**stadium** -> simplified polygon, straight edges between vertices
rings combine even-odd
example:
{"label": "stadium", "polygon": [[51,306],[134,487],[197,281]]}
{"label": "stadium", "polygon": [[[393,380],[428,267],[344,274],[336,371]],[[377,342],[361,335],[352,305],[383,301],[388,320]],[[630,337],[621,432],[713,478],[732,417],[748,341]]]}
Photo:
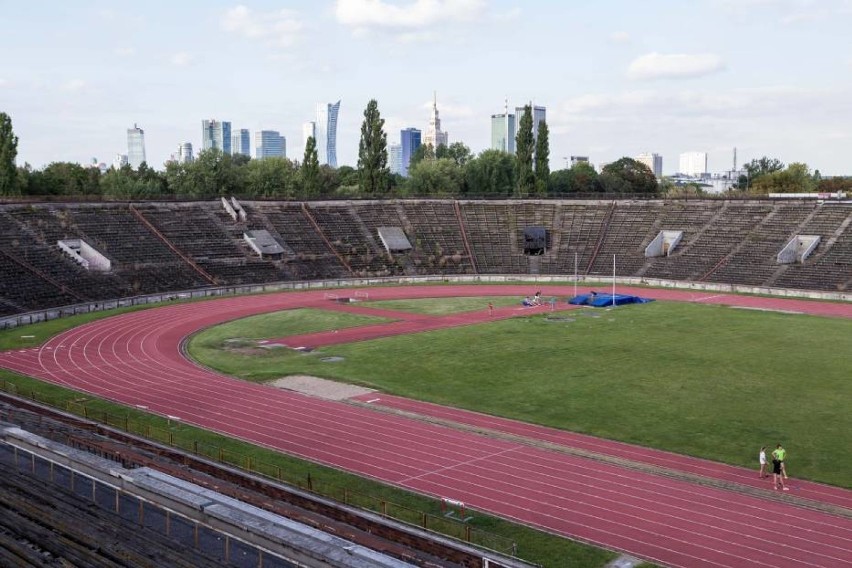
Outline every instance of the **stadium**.
{"label": "stadium", "polygon": [[[852,558],[849,345],[852,334],[852,202],[836,199],[453,200],[251,201],[223,198],[214,201],[107,203],[7,203],[0,206],[3,267],[0,273],[0,363],[5,393],[35,413],[33,401],[161,445],[153,453],[186,450],[185,461],[200,457],[334,499],[409,526],[387,542],[432,540],[421,556],[383,544],[364,545],[363,565],[602,566],[618,560],[667,566],[744,566],[770,560],[778,566],[843,566]],[[782,492],[757,475],[757,450],[779,443],[789,449],[790,491]],[[646,304],[587,306],[569,300],[589,292],[630,295],[655,301]],[[109,485],[110,466],[77,456],[77,473]],[[7,429],[5,444],[35,457],[41,446]],[[337,557],[318,560],[301,551],[289,565],[359,565]],[[239,511],[194,518],[195,526],[218,527]],[[349,486],[344,496],[318,490],[323,483]],[[141,459],[126,464],[125,480],[137,465],[164,472]],[[12,426],[25,412],[7,409],[1,417]],[[388,502],[421,513],[393,515]],[[259,554],[246,552],[243,562],[258,566]],[[542,300],[525,307],[521,299],[538,293]],[[145,503],[164,499],[145,492]],[[239,566],[233,556],[218,559]]]}

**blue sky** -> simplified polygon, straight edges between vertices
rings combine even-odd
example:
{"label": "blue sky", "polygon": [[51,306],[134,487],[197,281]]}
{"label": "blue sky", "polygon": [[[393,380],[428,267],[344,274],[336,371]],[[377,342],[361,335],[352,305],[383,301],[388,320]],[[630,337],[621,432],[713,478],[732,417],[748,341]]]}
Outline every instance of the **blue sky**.
{"label": "blue sky", "polygon": [[200,147],[202,118],[229,120],[235,128],[280,130],[287,139],[288,157],[302,159],[301,124],[314,118],[316,103],[342,100],[338,142],[339,163],[355,165],[362,112],[370,98],[377,99],[392,143],[404,126],[426,128],[433,89],[450,142],[462,141],[477,153],[490,145],[490,114],[501,112],[505,96],[512,107],[531,100],[546,107],[551,134],[551,168],[560,168],[568,155],[589,155],[595,164],[645,152],[661,153],[665,174],[676,171],[679,152],[707,151],[712,171],[729,170],[735,145],[740,163],[766,154],[786,162],[801,161],[829,176],[852,173],[852,0],[669,0],[573,2],[554,0],[464,0],[168,1],[151,0],[133,3],[34,0],[29,2],[0,0],[0,110],[9,114],[20,139],[18,161],[40,167],[52,161],[111,162],[116,153],[126,153],[126,129],[137,123],[145,130],[148,161],[158,169],[183,140]]}

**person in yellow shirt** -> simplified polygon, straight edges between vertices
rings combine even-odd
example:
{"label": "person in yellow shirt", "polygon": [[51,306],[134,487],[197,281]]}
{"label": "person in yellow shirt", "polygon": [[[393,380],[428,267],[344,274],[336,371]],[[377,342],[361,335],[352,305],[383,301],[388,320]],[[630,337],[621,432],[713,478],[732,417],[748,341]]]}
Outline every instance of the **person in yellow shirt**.
{"label": "person in yellow shirt", "polygon": [[785,466],[786,451],[779,442],[776,448],[772,453],[773,459],[773,463],[777,460],[780,464],[780,471],[784,479],[788,478]]}

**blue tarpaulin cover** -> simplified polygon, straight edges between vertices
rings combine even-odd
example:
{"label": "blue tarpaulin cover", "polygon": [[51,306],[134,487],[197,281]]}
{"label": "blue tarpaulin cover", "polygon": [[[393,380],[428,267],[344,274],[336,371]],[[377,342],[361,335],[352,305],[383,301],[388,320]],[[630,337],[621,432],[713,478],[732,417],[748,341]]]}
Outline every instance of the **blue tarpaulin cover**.
{"label": "blue tarpaulin cover", "polygon": [[646,303],[654,301],[653,299],[643,298],[638,296],[621,294],[598,293],[596,294],[584,294],[576,296],[567,301],[569,304],[578,305],[587,305],[595,307],[606,307],[616,305],[620,305],[638,303]]}

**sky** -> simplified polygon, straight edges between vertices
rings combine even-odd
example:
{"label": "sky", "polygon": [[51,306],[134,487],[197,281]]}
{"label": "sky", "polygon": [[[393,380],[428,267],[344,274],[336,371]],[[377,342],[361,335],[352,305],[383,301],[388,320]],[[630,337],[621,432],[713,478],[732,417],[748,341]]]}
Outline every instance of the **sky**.
{"label": "sky", "polygon": [[765,155],[787,163],[804,162],[824,175],[852,175],[852,0],[600,0],[593,2],[558,0],[335,0],[291,1],[151,0],[129,3],[106,1],[0,0],[0,111],[10,115],[19,141],[17,162],[39,168],[56,161],[112,163],[116,153],[127,153],[127,129],[137,124],[144,129],[148,162],[158,169],[187,140],[199,151],[202,119],[229,120],[234,128],[279,130],[287,139],[287,157],[302,160],[302,124],[315,118],[316,103],[341,101],[338,147],[338,164],[355,165],[364,109],[370,99],[376,99],[391,143],[398,143],[401,127],[426,128],[435,91],[443,129],[477,153],[490,146],[490,115],[531,101],[547,108],[552,169],[563,168],[570,155],[586,155],[595,165],[646,152],[662,154],[664,174],[676,172],[680,152],[707,151],[710,171],[730,170],[735,146],[739,164]]}

